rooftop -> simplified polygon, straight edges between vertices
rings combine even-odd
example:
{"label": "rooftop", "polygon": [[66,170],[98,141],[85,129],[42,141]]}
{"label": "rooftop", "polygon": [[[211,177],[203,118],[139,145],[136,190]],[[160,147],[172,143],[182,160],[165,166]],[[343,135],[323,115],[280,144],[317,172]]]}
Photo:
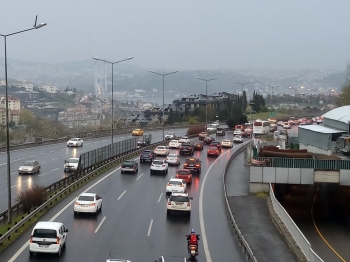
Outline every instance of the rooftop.
{"label": "rooftop", "polygon": [[350,105],[346,105],[348,106],[344,106],[336,108],[324,114],[323,117],[326,118],[339,121],[345,123],[345,124],[349,124],[350,120]]}
{"label": "rooftop", "polygon": [[329,127],[322,125],[307,125],[303,126],[299,126],[299,128],[300,128],[316,132],[321,133],[329,134],[334,133],[346,133],[346,131],[344,130],[337,129]]}

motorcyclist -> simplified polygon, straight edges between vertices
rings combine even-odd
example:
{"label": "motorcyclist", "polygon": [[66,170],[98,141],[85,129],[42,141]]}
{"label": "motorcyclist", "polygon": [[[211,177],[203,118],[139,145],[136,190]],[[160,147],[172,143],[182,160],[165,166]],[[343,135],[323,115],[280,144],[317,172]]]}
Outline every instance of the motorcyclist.
{"label": "motorcyclist", "polygon": [[191,229],[191,233],[189,235],[185,235],[187,236],[188,246],[189,247],[191,245],[196,245],[197,247],[197,253],[198,251],[198,242],[200,239],[200,235],[196,233],[194,229]]}

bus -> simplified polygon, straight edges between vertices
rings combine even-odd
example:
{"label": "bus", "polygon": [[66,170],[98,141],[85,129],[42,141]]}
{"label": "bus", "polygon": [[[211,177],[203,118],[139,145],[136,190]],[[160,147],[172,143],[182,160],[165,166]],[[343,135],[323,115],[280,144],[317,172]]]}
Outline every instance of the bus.
{"label": "bus", "polygon": [[270,124],[269,121],[266,121],[258,119],[253,123],[253,134],[261,135],[264,134],[268,134],[269,132],[269,128]]}

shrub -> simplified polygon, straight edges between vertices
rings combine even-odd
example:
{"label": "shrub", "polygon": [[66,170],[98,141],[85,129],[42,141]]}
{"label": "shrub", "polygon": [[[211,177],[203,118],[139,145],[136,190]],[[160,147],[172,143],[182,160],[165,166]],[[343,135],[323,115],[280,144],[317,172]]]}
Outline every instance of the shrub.
{"label": "shrub", "polygon": [[188,128],[187,133],[187,135],[191,135],[198,134],[201,132],[205,131],[205,126],[203,125],[199,125],[197,126],[193,126]]}
{"label": "shrub", "polygon": [[16,200],[23,203],[23,204],[22,208],[23,212],[27,212],[31,210],[33,207],[37,207],[44,203],[46,198],[46,194],[45,187],[40,185],[33,185],[32,188],[27,189],[24,191],[20,192],[17,196]]}

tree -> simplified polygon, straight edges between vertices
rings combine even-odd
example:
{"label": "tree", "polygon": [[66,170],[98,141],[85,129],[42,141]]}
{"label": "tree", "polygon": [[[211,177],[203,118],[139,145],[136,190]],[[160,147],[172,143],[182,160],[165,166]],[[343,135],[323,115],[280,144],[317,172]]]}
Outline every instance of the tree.
{"label": "tree", "polygon": [[340,93],[338,98],[336,102],[336,105],[339,106],[349,105],[350,103],[350,63],[348,63],[347,66],[347,70],[345,83],[343,85]]}

